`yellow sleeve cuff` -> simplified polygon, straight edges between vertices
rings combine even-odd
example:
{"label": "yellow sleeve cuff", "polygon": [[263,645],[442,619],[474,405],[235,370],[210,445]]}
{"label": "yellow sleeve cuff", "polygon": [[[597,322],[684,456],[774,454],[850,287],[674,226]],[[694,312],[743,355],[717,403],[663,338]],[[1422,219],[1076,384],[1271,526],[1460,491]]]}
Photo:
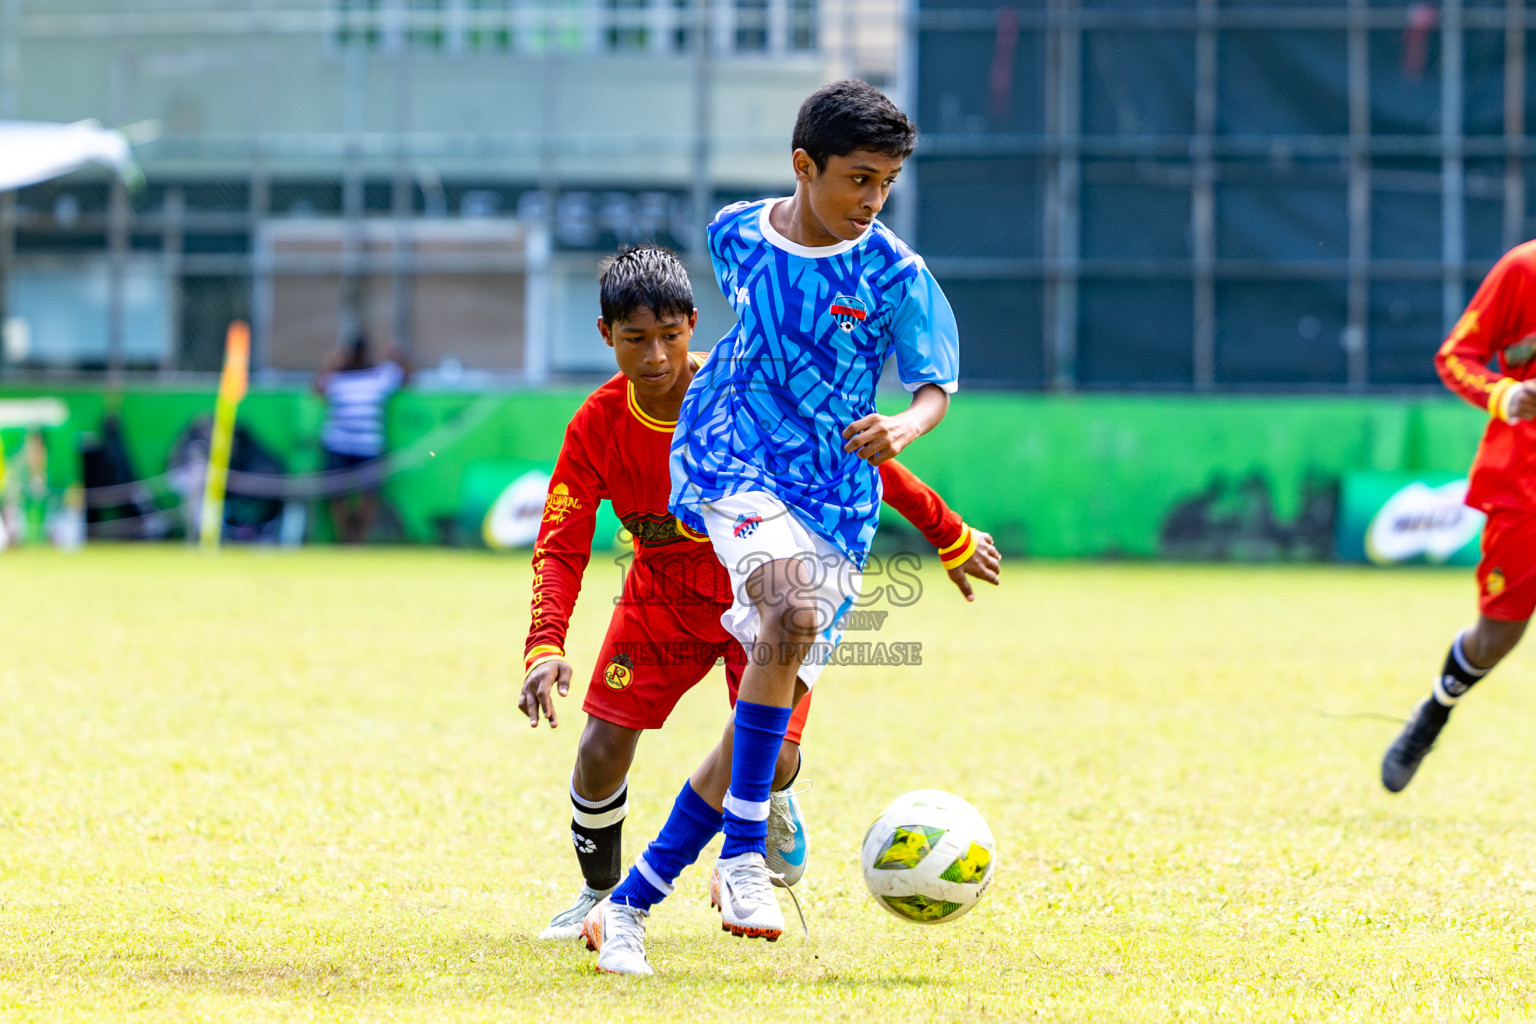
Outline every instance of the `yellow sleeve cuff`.
{"label": "yellow sleeve cuff", "polygon": [[562,649],[553,645],[538,645],[528,651],[525,657],[525,675],[541,664],[555,660],[565,660],[565,655]]}
{"label": "yellow sleeve cuff", "polygon": [[1488,410],[1491,415],[1507,423],[1510,422],[1508,412],[1509,403],[1512,392],[1520,383],[1512,378],[1506,377],[1495,384],[1489,393]]}
{"label": "yellow sleeve cuff", "polygon": [[949,548],[939,552],[943,568],[947,571],[959,567],[972,557],[978,545],[978,539],[974,531],[966,524],[960,540]]}

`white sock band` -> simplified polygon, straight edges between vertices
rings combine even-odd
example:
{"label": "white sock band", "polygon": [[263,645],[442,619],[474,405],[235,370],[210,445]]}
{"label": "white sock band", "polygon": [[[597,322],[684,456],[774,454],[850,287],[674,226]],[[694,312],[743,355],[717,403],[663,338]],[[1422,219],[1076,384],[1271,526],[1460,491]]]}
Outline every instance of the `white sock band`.
{"label": "white sock band", "polygon": [[1432,689],[1433,700],[1446,707],[1451,707],[1459,701],[1460,695],[1452,696],[1445,689],[1445,676],[1435,678]]}
{"label": "white sock band", "polygon": [[[1453,707],[1470,688],[1470,684],[1447,674],[1442,674],[1433,681],[1432,694],[1435,701],[1445,707]],[[1474,681],[1480,680],[1491,670],[1474,667],[1466,657],[1463,647],[1464,629],[1454,640],[1451,649],[1451,657],[1459,668]],[[1452,693],[1447,681],[1456,692]]]}
{"label": "white sock band", "polygon": [[723,810],[742,820],[753,821],[765,821],[769,815],[770,801],[755,802],[743,801],[728,792],[723,801]]}
{"label": "white sock band", "polygon": [[1452,646],[1452,654],[1455,660],[1464,672],[1476,678],[1480,678],[1488,673],[1490,669],[1479,668],[1471,664],[1466,657],[1463,646],[1463,641],[1465,629],[1456,638]]}
{"label": "white sock band", "polygon": [[577,807],[573,807],[573,820],[580,826],[591,829],[603,828],[623,820],[627,814],[627,799],[623,804],[610,810],[596,814],[585,811]]}
{"label": "white sock band", "polygon": [[[580,826],[591,829],[603,828],[623,820],[627,815],[627,778],[615,793],[600,800],[589,800],[579,795],[575,789],[573,776],[570,792],[573,808],[573,820]],[[621,801],[617,806],[611,806],[615,800]]]}
{"label": "white sock band", "polygon": [[664,896],[670,896],[674,890],[674,886],[664,881],[652,868],[646,861],[642,853],[636,860],[634,864],[635,869],[640,873],[645,880]]}

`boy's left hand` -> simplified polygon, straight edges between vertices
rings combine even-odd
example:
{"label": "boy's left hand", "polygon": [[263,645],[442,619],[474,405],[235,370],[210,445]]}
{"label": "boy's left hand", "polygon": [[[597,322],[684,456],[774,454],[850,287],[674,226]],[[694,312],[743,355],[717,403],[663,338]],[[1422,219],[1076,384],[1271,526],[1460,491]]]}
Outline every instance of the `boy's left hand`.
{"label": "boy's left hand", "polygon": [[999,582],[1000,555],[990,535],[976,530],[978,543],[976,549],[969,559],[954,568],[947,570],[948,575],[968,602],[974,601],[974,593],[966,576],[972,576],[997,586]]}
{"label": "boy's left hand", "polygon": [[879,466],[897,455],[922,433],[907,415],[901,414],[890,416],[875,413],[860,419],[849,425],[841,433],[846,442],[843,451],[855,453],[875,466]]}

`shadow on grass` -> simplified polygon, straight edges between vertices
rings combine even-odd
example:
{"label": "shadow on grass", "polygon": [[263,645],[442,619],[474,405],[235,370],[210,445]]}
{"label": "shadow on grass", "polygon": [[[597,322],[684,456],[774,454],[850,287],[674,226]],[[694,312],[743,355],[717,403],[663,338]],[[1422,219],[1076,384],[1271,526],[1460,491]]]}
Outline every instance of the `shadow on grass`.
{"label": "shadow on grass", "polygon": [[[21,982],[35,1005],[58,1004],[62,998],[89,1009],[81,1019],[120,1019],[140,1012],[179,1019],[205,1012],[222,1019],[358,1020],[368,1018],[473,1021],[528,1020],[681,1021],[705,1019],[704,1007],[721,1016],[764,1015],[793,1020],[891,1019],[914,1000],[966,1001],[972,994],[934,964],[895,957],[861,956],[844,947],[803,943],[748,946],[701,935],[658,936],[650,952],[655,978],[624,978],[597,974],[594,956],[578,941],[554,943],[486,926],[423,931],[382,927],[251,929],[210,927],[149,931],[88,944],[81,957],[12,958],[0,974]],[[69,978],[67,994],[60,986],[61,975]]]}
{"label": "shadow on grass", "polygon": [[896,990],[910,988],[925,988],[944,985],[946,980],[923,974],[903,974],[872,976],[868,975],[851,976],[839,973],[829,973],[824,976],[801,980],[800,984],[805,987],[837,991]]}
{"label": "shadow on grass", "polygon": [[[404,997],[411,1002],[436,989],[438,996],[547,1001],[565,994],[576,997],[629,981],[595,972],[595,957],[579,940],[560,944],[477,934],[449,944],[388,953],[364,949],[351,956],[333,947],[313,949],[311,957],[283,956],[279,950],[202,952],[121,954],[97,960],[102,975],[175,990],[203,990],[231,996],[351,1002]],[[743,995],[764,987],[792,986],[803,997],[873,994],[947,987],[950,979],[895,969],[883,973],[876,967],[854,971],[822,969],[803,956],[717,959],[697,944],[660,943],[650,958],[667,995],[676,998],[680,990],[718,993],[734,989]]]}
{"label": "shadow on grass", "polygon": [[120,949],[91,958],[100,976],[180,989],[202,989],[235,995],[292,998],[367,998],[429,986],[473,992],[504,988],[510,991],[527,982],[530,970],[545,978],[564,969],[557,961],[568,960],[573,970],[581,966],[573,955],[579,947],[508,940],[504,935],[467,932],[449,936],[402,937],[396,949],[380,948],[375,934],[296,937],[290,943],[253,945],[235,948],[210,941],[201,947],[158,950],[141,946],[134,950]]}

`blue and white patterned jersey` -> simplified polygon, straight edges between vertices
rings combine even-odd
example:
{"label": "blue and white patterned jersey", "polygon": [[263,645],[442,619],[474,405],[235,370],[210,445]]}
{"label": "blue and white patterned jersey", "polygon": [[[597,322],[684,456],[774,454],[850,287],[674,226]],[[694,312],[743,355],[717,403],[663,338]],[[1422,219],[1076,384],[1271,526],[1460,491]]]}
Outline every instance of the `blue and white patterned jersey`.
{"label": "blue and white patterned jersey", "polygon": [[768,212],[781,198],[733,205],[721,211],[707,231],[716,280],[739,318],[696,374],[682,406],[671,449],[671,511],[693,530],[705,530],[698,510],[708,502],[748,490],[769,491],[861,568],[874,534],[882,495],[877,468],[844,450],[843,428],[875,411],[876,386],[888,357],[895,352],[899,377],[910,392],[929,382],[953,392],[958,376],[958,332],[950,305],[920,257],[877,220],[860,238],[817,249],[796,244],[771,227]]}

